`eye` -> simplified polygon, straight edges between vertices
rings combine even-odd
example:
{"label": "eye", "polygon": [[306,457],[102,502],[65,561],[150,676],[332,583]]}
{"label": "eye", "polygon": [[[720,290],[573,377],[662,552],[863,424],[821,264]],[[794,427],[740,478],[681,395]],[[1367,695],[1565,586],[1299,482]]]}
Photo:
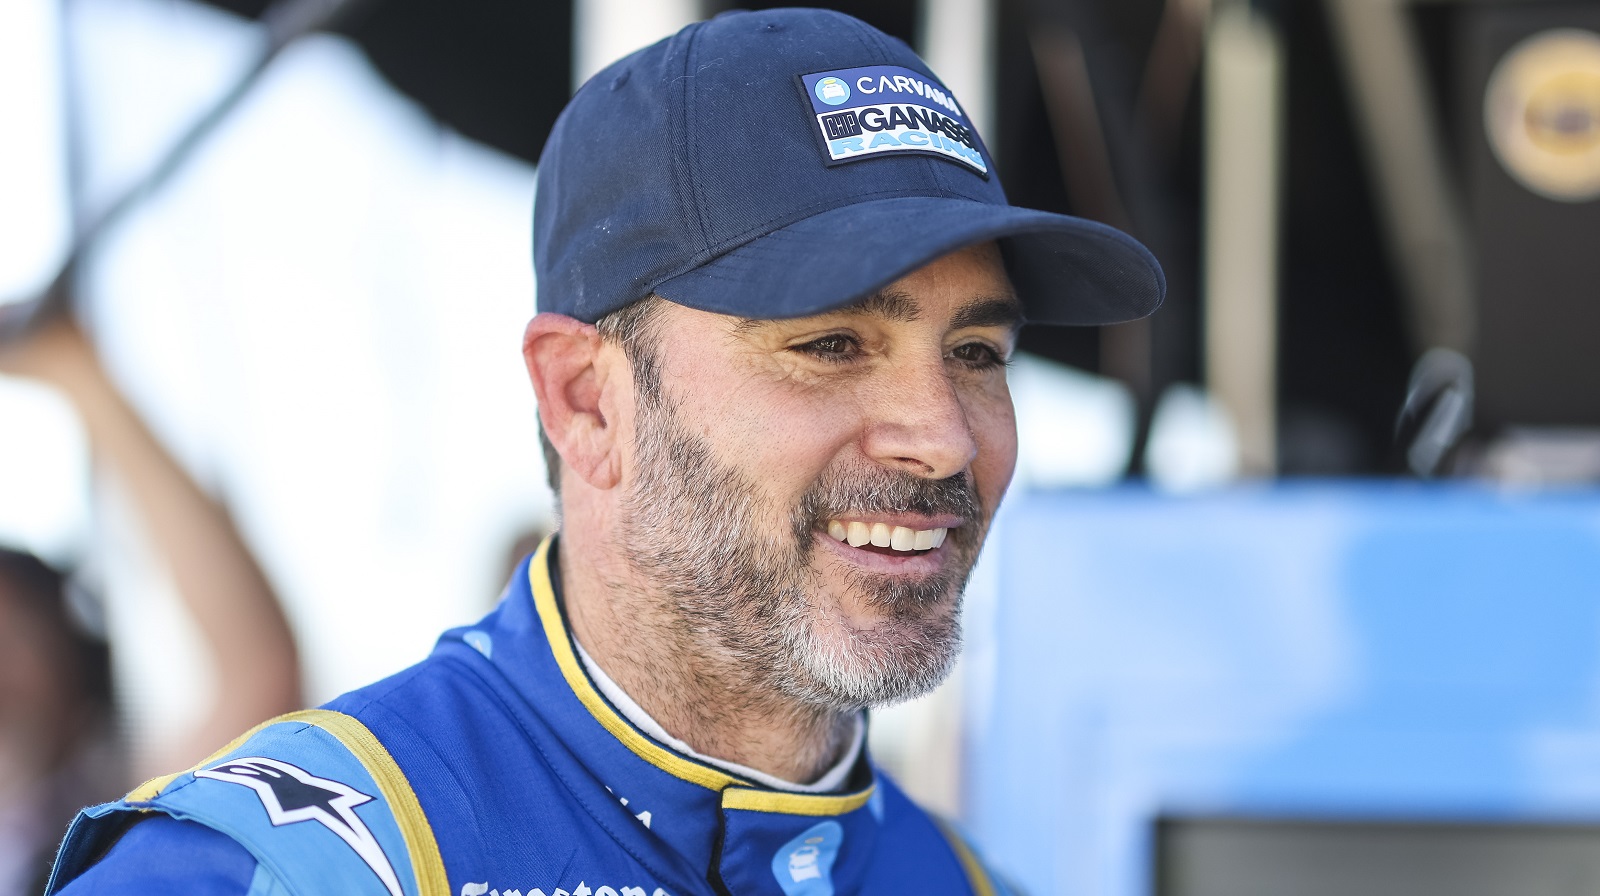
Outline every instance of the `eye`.
{"label": "eye", "polygon": [[792,347],[793,350],[830,363],[841,363],[849,360],[860,351],[859,341],[853,336],[841,333],[826,335]]}
{"label": "eye", "polygon": [[1006,358],[995,348],[983,342],[968,342],[958,346],[950,352],[952,357],[973,369],[988,369],[1002,367],[1008,363]]}

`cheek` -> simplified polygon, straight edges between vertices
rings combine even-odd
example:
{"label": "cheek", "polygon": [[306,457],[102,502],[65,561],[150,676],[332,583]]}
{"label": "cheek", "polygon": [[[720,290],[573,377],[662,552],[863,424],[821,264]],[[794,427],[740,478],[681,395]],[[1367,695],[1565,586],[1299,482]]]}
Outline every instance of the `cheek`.
{"label": "cheek", "polygon": [[721,382],[713,395],[709,389],[695,413],[696,433],[710,443],[720,458],[739,467],[756,482],[772,486],[774,493],[804,492],[850,438],[860,410],[850,397],[783,383],[772,383],[757,376]]}
{"label": "cheek", "polygon": [[977,444],[977,455],[973,463],[974,473],[980,496],[989,507],[997,505],[1012,478],[1017,458],[1017,437],[1014,412],[1009,393],[1005,393],[980,403],[973,414],[973,431]]}

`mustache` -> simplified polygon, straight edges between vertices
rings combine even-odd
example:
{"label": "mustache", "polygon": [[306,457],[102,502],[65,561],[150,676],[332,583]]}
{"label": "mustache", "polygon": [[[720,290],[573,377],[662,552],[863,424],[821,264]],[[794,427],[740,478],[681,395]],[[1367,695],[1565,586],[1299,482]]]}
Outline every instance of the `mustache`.
{"label": "mustache", "polygon": [[885,514],[911,513],[931,516],[951,514],[973,522],[981,518],[981,508],[972,479],[965,471],[944,479],[932,480],[899,471],[878,468],[852,470],[826,476],[812,486],[801,501],[800,510],[807,526],[848,513]]}

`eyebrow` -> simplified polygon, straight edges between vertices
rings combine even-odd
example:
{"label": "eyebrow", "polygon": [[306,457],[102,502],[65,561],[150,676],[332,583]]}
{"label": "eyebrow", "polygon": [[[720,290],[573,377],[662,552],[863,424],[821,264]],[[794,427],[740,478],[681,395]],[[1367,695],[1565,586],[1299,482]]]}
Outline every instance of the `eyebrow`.
{"label": "eyebrow", "polygon": [[[951,319],[951,329],[998,326],[1017,332],[1025,321],[1022,305],[1014,296],[977,299],[957,309]],[[880,290],[854,304],[831,312],[854,316],[871,316],[898,322],[911,322],[921,319],[922,309],[918,302],[907,293],[890,290]],[[745,318],[736,326],[739,331],[747,331],[772,322],[766,319]]]}
{"label": "eyebrow", "polygon": [[995,326],[1004,327],[1013,332],[1019,331],[1025,322],[1025,315],[1020,301],[1014,297],[1007,296],[999,298],[986,298],[964,305],[953,314],[951,321],[951,329],[960,329],[970,327],[988,327]]}
{"label": "eyebrow", "polygon": [[[921,309],[916,300],[907,293],[885,289],[874,293],[853,304],[821,313],[826,314],[841,314],[853,316],[875,316],[888,320],[904,322],[914,321],[920,318]],[[736,326],[737,332],[747,332],[774,323],[776,319],[760,318],[742,318]]]}
{"label": "eyebrow", "polygon": [[874,316],[897,322],[912,322],[920,319],[921,309],[917,301],[907,293],[885,289],[872,294],[855,304],[839,310],[846,314]]}

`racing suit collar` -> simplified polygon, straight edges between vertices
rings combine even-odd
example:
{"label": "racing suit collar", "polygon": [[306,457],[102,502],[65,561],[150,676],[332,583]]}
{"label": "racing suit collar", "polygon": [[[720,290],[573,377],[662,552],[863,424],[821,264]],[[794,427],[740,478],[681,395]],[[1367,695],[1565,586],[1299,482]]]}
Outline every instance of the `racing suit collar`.
{"label": "racing suit collar", "polygon": [[[859,712],[852,718],[853,728],[849,744],[837,762],[813,783],[801,784],[782,780],[758,770],[699,753],[688,744],[670,734],[617,684],[593,658],[574,635],[573,643],[585,671],[596,688],[626,720],[658,742],[691,759],[720,768],[734,776],[771,789],[798,793],[827,794],[843,792],[865,746],[866,725],[864,712]],[[552,569],[552,581],[559,599],[561,591],[558,572]]]}
{"label": "racing suit collar", "polygon": [[672,749],[636,727],[603,696],[584,670],[562,609],[552,536],[517,573],[497,610],[476,627],[450,634],[490,660],[555,740],[546,750],[552,765],[570,767],[574,774],[557,774],[580,802],[604,825],[638,825],[706,878],[718,879],[734,892],[783,896],[814,872],[830,877],[838,892],[849,892],[865,870],[883,818],[884,804],[870,760],[862,749],[842,794],[805,794],[770,788]]}

